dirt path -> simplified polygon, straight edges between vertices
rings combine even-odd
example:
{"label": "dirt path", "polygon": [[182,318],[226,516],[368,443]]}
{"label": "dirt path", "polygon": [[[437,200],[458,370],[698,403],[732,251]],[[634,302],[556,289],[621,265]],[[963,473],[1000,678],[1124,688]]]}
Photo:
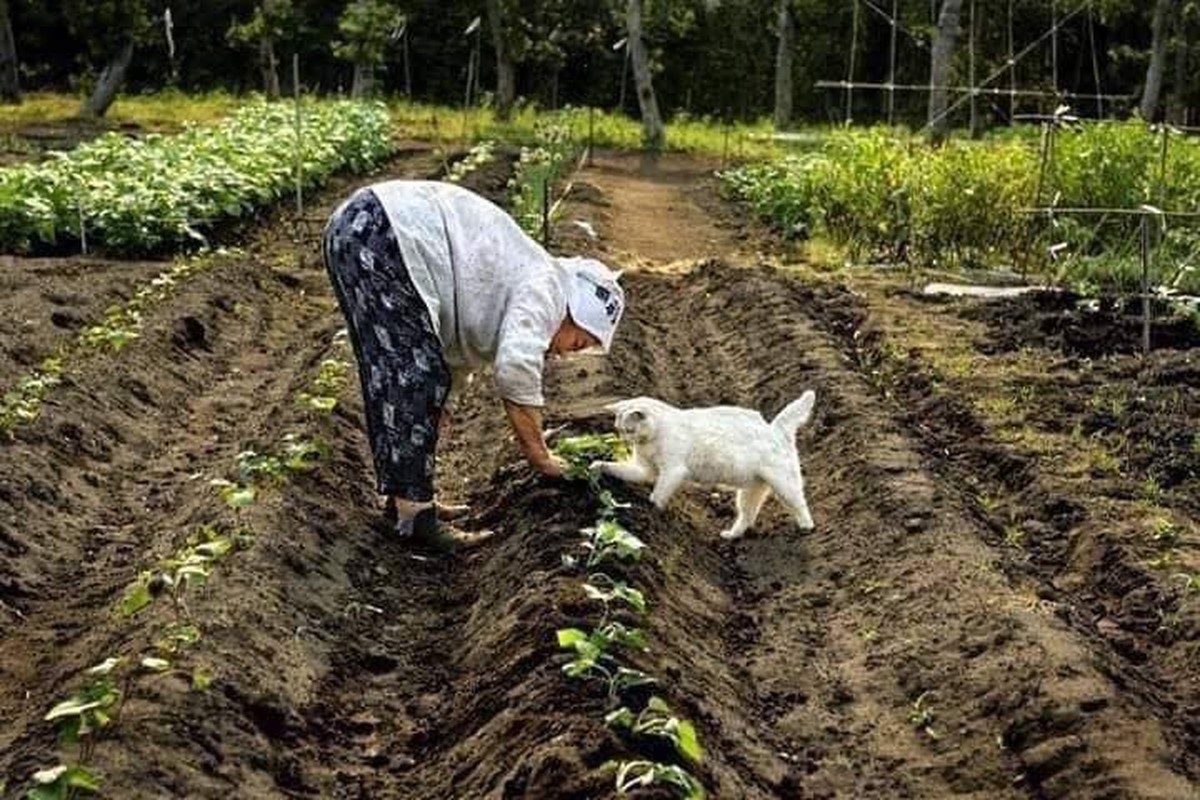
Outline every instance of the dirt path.
{"label": "dirt path", "polygon": [[[558,243],[564,248],[608,257],[628,267],[643,266],[661,269],[673,263],[681,270],[704,258],[732,258],[744,250],[733,226],[723,225],[708,211],[716,204],[714,171],[718,163],[668,153],[653,161],[628,153],[599,152],[592,163],[576,173],[574,191],[569,195],[565,216],[558,226]],[[584,222],[598,238],[594,240],[578,222]]]}

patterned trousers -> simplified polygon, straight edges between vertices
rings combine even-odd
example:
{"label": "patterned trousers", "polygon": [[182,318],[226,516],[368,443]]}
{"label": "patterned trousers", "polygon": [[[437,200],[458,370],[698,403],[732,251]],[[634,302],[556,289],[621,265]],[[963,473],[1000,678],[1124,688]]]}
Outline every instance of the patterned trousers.
{"label": "patterned trousers", "polygon": [[419,502],[432,500],[438,425],[451,386],[451,375],[426,306],[412,282],[385,211],[373,192],[362,188],[334,212],[324,232],[323,249],[325,265],[349,331],[357,361],[370,443],[379,493]]}

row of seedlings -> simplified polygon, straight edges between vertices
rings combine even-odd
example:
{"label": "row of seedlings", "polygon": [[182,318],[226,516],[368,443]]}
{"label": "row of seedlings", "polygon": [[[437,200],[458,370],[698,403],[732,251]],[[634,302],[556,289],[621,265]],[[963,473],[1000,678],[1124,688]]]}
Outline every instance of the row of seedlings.
{"label": "row of seedlings", "polygon": [[[265,491],[282,488],[291,478],[314,471],[329,452],[327,446],[317,439],[290,432],[273,453],[245,450],[236,456],[236,480],[214,479],[211,483],[219,499],[236,513],[234,525],[202,525],[172,556],[141,572],[117,606],[120,617],[132,619],[156,603],[168,602],[172,617],[153,638],[152,646],[134,652],[113,654],[84,672],[81,687],[53,706],[43,719],[56,724],[63,756],[57,764],[34,773],[25,800],[69,800],[101,791],[102,779],[93,768],[95,749],[121,720],[124,706],[142,682],[172,675],[185,677],[194,691],[207,691],[214,679],[211,670],[190,655],[203,636],[202,621],[189,607],[189,599],[207,585],[217,566],[231,555],[251,546],[256,536],[245,515]],[[351,365],[338,357],[324,360],[309,388],[296,396],[296,404],[313,416],[327,416],[334,410]]]}
{"label": "row of seedlings", "polygon": [[19,380],[13,388],[0,396],[0,438],[11,438],[16,429],[37,419],[45,399],[54,388],[60,384],[72,362],[82,355],[99,352],[118,352],[131,342],[140,337],[146,313],[167,300],[189,279],[201,272],[227,262],[241,253],[236,249],[217,248],[177,261],[173,267],[161,273],[138,289],[129,301],[106,309],[103,319],[82,329],[79,334]]}
{"label": "row of seedlings", "polygon": [[601,485],[598,475],[588,467],[596,461],[627,457],[627,449],[615,434],[568,437],[556,444],[555,452],[568,463],[568,477],[587,480],[600,506],[594,526],[583,529],[580,550],[562,555],[564,566],[585,576],[580,588],[598,606],[598,617],[592,629],[565,628],[557,631],[557,645],[571,656],[561,669],[568,678],[603,686],[608,709],[603,722],[621,735],[630,747],[644,757],[611,762],[608,767],[614,771],[616,791],[623,796],[640,789],[666,788],[685,800],[704,800],[706,792],[692,770],[703,762],[704,753],[693,723],[676,715],[667,701],[654,690],[662,685],[659,679],[626,663],[625,654],[649,652],[645,631],[637,624],[649,611],[645,594],[632,583],[633,568],[644,556],[646,544],[618,521],[618,512],[629,507]]}

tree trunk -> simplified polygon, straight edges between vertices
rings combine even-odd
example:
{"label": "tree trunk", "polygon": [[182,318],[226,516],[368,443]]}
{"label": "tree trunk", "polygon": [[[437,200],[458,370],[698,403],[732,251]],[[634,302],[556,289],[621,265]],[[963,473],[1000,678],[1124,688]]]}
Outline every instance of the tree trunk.
{"label": "tree trunk", "polygon": [[943,0],[933,45],[931,58],[929,119],[930,137],[932,143],[939,144],[947,137],[950,125],[947,112],[949,97],[947,89],[951,76],[951,69],[960,31],[962,0]]}
{"label": "tree trunk", "polygon": [[1141,116],[1147,121],[1155,121],[1158,116],[1160,99],[1167,58],[1171,18],[1178,0],[1157,0],[1154,12],[1152,26],[1152,41],[1151,56],[1140,106]]}
{"label": "tree trunk", "polygon": [[360,63],[355,65],[351,95],[355,99],[360,99],[368,96],[374,91],[374,67],[369,64],[364,64]]}
{"label": "tree trunk", "polygon": [[19,65],[15,42],[7,0],[0,0],[0,101],[7,103],[20,103],[21,98],[18,69]]}
{"label": "tree trunk", "polygon": [[781,131],[789,129],[792,123],[794,95],[793,82],[793,71],[795,39],[795,22],[791,7],[791,0],[780,0],[778,12],[778,45],[776,57],[775,96],[775,105],[774,120],[776,129]]}
{"label": "tree trunk", "polygon": [[133,56],[134,44],[131,39],[110,61],[101,73],[92,94],[84,103],[81,109],[81,114],[86,117],[102,117],[112,105],[120,88],[124,81]]}
{"label": "tree trunk", "polygon": [[1190,63],[1189,33],[1182,14],[1178,19],[1178,26],[1176,42],[1175,66],[1169,113],[1169,118],[1175,125],[1187,125],[1187,104],[1188,82]]}
{"label": "tree trunk", "polygon": [[486,0],[487,11],[496,58],[497,80],[495,103],[496,107],[496,116],[501,120],[507,121],[511,118],[515,97],[515,67],[509,54],[504,35],[503,14],[500,0]]}
{"label": "tree trunk", "polygon": [[628,32],[627,45],[633,69],[635,85],[643,124],[643,145],[648,149],[654,151],[661,150],[665,144],[665,130],[653,87],[651,66],[649,56],[642,38],[642,0],[628,0],[627,11],[627,24]]}
{"label": "tree trunk", "polygon": [[278,70],[278,63],[275,52],[273,39],[269,36],[264,36],[260,42],[260,59],[263,78],[264,92],[268,100],[277,100],[281,94]]}

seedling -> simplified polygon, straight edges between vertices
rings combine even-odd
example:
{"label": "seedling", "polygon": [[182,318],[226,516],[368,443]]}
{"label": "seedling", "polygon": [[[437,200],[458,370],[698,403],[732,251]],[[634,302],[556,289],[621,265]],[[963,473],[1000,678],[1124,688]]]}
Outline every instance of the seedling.
{"label": "seedling", "polygon": [[186,604],[186,595],[189,588],[202,586],[210,576],[213,565],[232,550],[239,540],[233,537],[219,534],[214,528],[200,528],[196,541],[180,550],[175,556],[162,562],[156,570],[141,573],[138,580],[127,592],[120,605],[120,611],[125,616],[133,616],[151,604],[156,598],[165,594],[170,595],[177,610],[182,611],[185,616],[190,616]]}
{"label": "seedling", "polygon": [[101,779],[82,765],[61,765],[36,772],[32,777],[34,786],[25,795],[26,800],[67,800],[79,793],[97,793],[101,786]]}
{"label": "seedling", "polygon": [[297,403],[301,406],[320,413],[327,414],[333,411],[337,404],[339,395],[345,385],[349,371],[352,365],[348,362],[340,359],[330,358],[321,362],[318,374],[313,381],[311,392],[302,392],[297,397]]}
{"label": "seedling", "polygon": [[582,544],[589,553],[586,564],[590,570],[608,561],[616,561],[631,562],[639,560],[646,545],[639,539],[614,520],[601,520],[595,527],[583,529],[583,533],[589,538]]}
{"label": "seedling", "polygon": [[629,448],[616,434],[586,434],[578,436],[561,438],[554,446],[554,452],[568,463],[567,477],[574,479],[588,479],[593,477],[588,469],[593,462],[603,460],[621,460],[629,456]]}
{"label": "seedling", "polygon": [[302,439],[296,434],[284,435],[282,455],[282,467],[286,474],[297,474],[310,472],[316,469],[321,461],[328,457],[330,451],[328,446],[317,440],[308,440]]}
{"label": "seedling", "polygon": [[670,742],[680,756],[694,764],[699,764],[703,759],[703,752],[698,736],[692,723],[675,716],[667,703],[659,696],[653,696],[649,699],[647,707],[635,715],[628,707],[624,706],[606,715],[605,722],[609,726],[628,730],[634,735],[665,739]]}
{"label": "seedling", "polygon": [[161,637],[155,643],[155,648],[163,654],[173,656],[197,643],[201,637],[201,632],[194,624],[187,622],[174,622],[167,625]]}
{"label": "seedling", "polygon": [[704,800],[706,796],[704,788],[691,773],[679,766],[641,760],[620,762],[616,764],[616,789],[619,795],[624,796],[637,789],[658,786],[671,788],[684,800]]}
{"label": "seedling", "polygon": [[583,588],[588,598],[603,603],[605,620],[609,616],[612,603],[618,602],[628,606],[639,614],[645,614],[647,609],[646,601],[643,593],[639,590],[630,586],[626,583],[613,578],[604,573],[597,572],[589,576],[589,581],[583,584]]}
{"label": "seedling", "polygon": [[57,722],[61,741],[66,744],[76,744],[112,723],[114,715],[113,708],[121,698],[122,693],[116,684],[115,671],[122,663],[122,659],[111,658],[86,671],[90,679],[85,686],[54,706],[44,717],[44,721]]}
{"label": "seedling", "polygon": [[1171,520],[1165,517],[1158,517],[1153,522],[1151,528],[1151,536],[1152,540],[1158,543],[1168,545],[1174,544],[1179,539],[1179,533],[1177,528]]}
{"label": "seedling", "polygon": [[910,724],[916,729],[923,732],[933,740],[937,740],[939,737],[932,727],[935,717],[934,711],[927,703],[928,698],[933,694],[930,692],[924,692],[916,698],[910,707],[908,717]]}
{"label": "seedling", "polygon": [[21,379],[13,389],[0,398],[0,433],[9,434],[18,426],[34,421],[38,416],[44,399],[52,389],[61,383],[61,377],[64,369],[61,358],[54,357],[45,359],[37,370]]}
{"label": "seedling", "polygon": [[1007,545],[1016,549],[1023,549],[1026,538],[1026,533],[1020,525],[1014,524],[1005,525],[1004,536],[1004,540]]}
{"label": "seedling", "polygon": [[257,500],[258,491],[256,487],[240,483],[235,483],[225,479],[214,479],[209,483],[216,489],[222,501],[231,508],[238,510],[252,506]]}
{"label": "seedling", "polygon": [[613,645],[639,651],[646,651],[648,647],[644,633],[641,629],[628,627],[619,622],[612,621],[604,624],[588,633],[576,628],[561,629],[556,633],[560,649],[572,649],[582,656],[598,658],[606,654]]}
{"label": "seedling", "polygon": [[1156,504],[1161,500],[1162,494],[1162,488],[1158,481],[1153,477],[1148,477],[1143,483],[1140,489],[1141,496],[1144,501],[1151,504]]}

